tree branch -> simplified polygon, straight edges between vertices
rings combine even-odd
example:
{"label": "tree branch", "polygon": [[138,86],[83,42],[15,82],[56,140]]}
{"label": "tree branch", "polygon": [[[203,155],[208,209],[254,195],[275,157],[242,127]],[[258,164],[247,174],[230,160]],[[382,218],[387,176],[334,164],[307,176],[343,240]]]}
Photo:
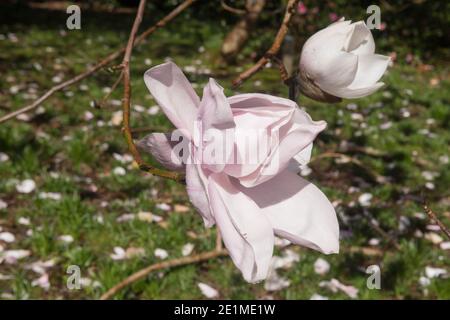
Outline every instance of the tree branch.
{"label": "tree branch", "polygon": [[288,31],[290,21],[294,13],[294,9],[297,4],[299,0],[289,0],[286,9],[283,21],[279,29],[272,45],[262,58],[259,59],[257,63],[245,71],[240,74],[237,78],[232,81],[233,86],[236,87],[242,84],[246,80],[262,69],[271,59],[272,57],[276,56],[280,49],[284,39]]}
{"label": "tree branch", "polygon": [[198,254],[196,255],[180,258],[158,263],[149,266],[136,272],[108,290],[107,292],[100,297],[101,300],[105,300],[109,299],[113,296],[119,291],[130,284],[139,280],[143,278],[152,272],[163,269],[176,267],[205,261],[227,255],[227,251],[222,249],[220,250],[215,249],[215,250]]}
{"label": "tree branch", "polygon": [[131,86],[130,71],[129,64],[133,48],[136,38],[136,34],[142,21],[143,14],[145,9],[146,0],[141,0],[138,9],[129,38],[121,66],[122,66],[122,73],[124,90],[123,99],[123,126],[122,130],[130,152],[141,170],[148,172],[154,175],[180,182],[184,182],[184,175],[180,173],[156,168],[144,162],[134,142],[130,125]]}
{"label": "tree branch", "polygon": [[425,204],[423,207],[425,211],[431,220],[435,221],[436,223],[440,228],[443,233],[450,239],[450,231],[431,209]]}
{"label": "tree branch", "polygon": [[[122,47],[122,48],[110,54],[82,73],[66,81],[51,88],[39,98],[29,105],[0,117],[0,123],[5,122],[21,114],[32,110],[36,108],[57,92],[62,90],[74,84],[79,82],[103,68],[116,59],[126,51],[126,47]],[[153,33],[158,29],[163,27],[177,16],[188,7],[197,0],[186,0],[177,7],[166,16],[151,27],[139,35],[134,42],[134,46],[139,44],[147,37]]]}
{"label": "tree branch", "polygon": [[240,16],[244,15],[248,12],[244,9],[240,9],[229,6],[225,1],[226,0],[221,0],[221,5],[224,10]]}

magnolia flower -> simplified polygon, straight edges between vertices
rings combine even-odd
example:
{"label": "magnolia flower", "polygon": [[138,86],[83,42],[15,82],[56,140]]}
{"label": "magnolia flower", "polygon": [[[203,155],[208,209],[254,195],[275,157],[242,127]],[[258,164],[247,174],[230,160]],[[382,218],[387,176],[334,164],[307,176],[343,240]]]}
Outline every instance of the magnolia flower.
{"label": "magnolia flower", "polygon": [[385,84],[378,81],[384,73],[390,61],[390,57],[375,54],[375,43],[370,31],[363,21],[352,23],[343,19],[316,33],[307,40],[303,47],[300,60],[299,77],[300,90],[307,96],[320,101],[336,102],[341,98],[360,98],[371,94]]}
{"label": "magnolia flower", "polygon": [[[255,282],[267,278],[272,255],[275,235],[297,244],[312,248],[327,254],[339,252],[339,228],[334,208],[323,193],[315,186],[300,177],[287,166],[293,163],[306,163],[310,157],[313,139],[327,126],[324,121],[315,122],[293,102],[287,99],[264,94],[241,94],[227,98],[219,85],[212,78],[205,87],[202,100],[198,96],[182,72],[174,63],[169,62],[153,67],[144,74],[145,83],[165,114],[178,129],[171,134],[155,133],[148,135],[137,144],[140,148],[151,153],[169,169],[186,171],[187,190],[190,200],[200,213],[207,227],[216,224],[233,261],[248,282]],[[259,158],[250,153],[250,161],[238,161],[246,152],[247,148],[256,146],[264,151]],[[256,132],[259,139],[256,143],[248,143],[246,132]],[[182,158],[173,155],[179,155],[180,137],[178,131],[182,131],[182,139],[188,147],[182,149]],[[222,155],[212,160],[205,156],[211,149],[211,143],[216,154]],[[224,137],[228,138],[225,144],[231,146],[228,151],[220,151]]]}

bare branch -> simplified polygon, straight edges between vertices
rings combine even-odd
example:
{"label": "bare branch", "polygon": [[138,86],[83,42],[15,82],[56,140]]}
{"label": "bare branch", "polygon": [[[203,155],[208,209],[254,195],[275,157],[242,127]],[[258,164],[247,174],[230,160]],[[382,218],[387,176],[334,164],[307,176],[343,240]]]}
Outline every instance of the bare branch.
{"label": "bare branch", "polygon": [[195,255],[171,260],[154,264],[142,269],[128,277],[110,289],[104,294],[99,298],[102,300],[106,300],[112,297],[119,291],[130,284],[139,280],[143,278],[152,272],[163,269],[176,267],[190,264],[197,263],[209,260],[219,257],[228,255],[226,250],[214,250],[212,251],[206,252]]}
{"label": "bare branch", "polygon": [[431,209],[426,205],[423,206],[425,211],[431,220],[435,221],[436,223],[440,228],[443,233],[450,239],[450,231]]}
{"label": "bare branch", "polygon": [[262,58],[259,59],[257,63],[245,71],[240,74],[231,84],[236,87],[242,84],[246,80],[262,69],[270,60],[272,57],[276,56],[280,49],[284,39],[288,31],[290,21],[294,13],[294,9],[297,4],[299,0],[289,0],[286,9],[283,21],[279,29],[272,45]]}
{"label": "bare branch", "polygon": [[221,5],[223,9],[234,14],[239,15],[244,15],[248,12],[247,11],[243,9],[238,9],[230,6],[224,1],[226,0],[221,0]]}
{"label": "bare branch", "polygon": [[156,168],[144,162],[134,142],[130,126],[130,116],[131,94],[131,84],[129,63],[136,38],[136,34],[142,21],[146,0],[141,0],[139,6],[136,16],[129,38],[122,63],[122,70],[124,90],[123,99],[123,126],[122,130],[130,151],[139,167],[142,170],[150,173],[154,175],[180,182],[184,182],[184,175],[180,173]]}
{"label": "bare branch", "polygon": [[[110,54],[82,73],[66,81],[51,88],[39,98],[29,105],[0,117],[0,124],[21,114],[32,110],[36,108],[57,92],[62,90],[76,83],[77,83],[105,67],[110,63],[122,55],[125,51],[126,47],[122,47],[122,48]],[[163,27],[182,12],[184,10],[197,0],[186,0],[182,3],[162,19],[142,33],[135,39],[134,46],[139,44],[147,37],[153,33],[158,29]]]}
{"label": "bare branch", "polygon": [[104,107],[107,102],[109,98],[114,91],[120,83],[121,82],[123,77],[123,73],[121,72],[119,76],[116,80],[112,86],[110,91],[104,96],[98,105],[100,107]]}

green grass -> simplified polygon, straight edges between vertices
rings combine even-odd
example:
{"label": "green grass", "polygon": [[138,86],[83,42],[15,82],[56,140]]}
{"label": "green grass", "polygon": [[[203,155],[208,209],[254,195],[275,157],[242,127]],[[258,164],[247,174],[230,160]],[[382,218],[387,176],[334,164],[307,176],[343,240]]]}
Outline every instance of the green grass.
{"label": "green grass", "polygon": [[[323,257],[332,264],[330,272],[322,277],[314,272],[313,263],[321,255],[311,250],[292,248],[300,254],[300,262],[279,273],[292,282],[288,288],[272,293],[265,292],[263,284],[247,285],[228,257],[153,274],[116,294],[117,299],[203,299],[196,283],[205,282],[219,290],[221,298],[246,299],[272,297],[282,299],[309,299],[315,292],[333,299],[347,299],[346,295],[318,287],[321,281],[336,278],[359,289],[359,298],[370,299],[434,298],[450,299],[450,281],[437,277],[425,290],[418,283],[427,265],[449,269],[449,252],[414,233],[426,232],[429,221],[415,217],[415,213],[422,212],[421,199],[424,195],[434,210],[449,224],[450,165],[442,160],[449,155],[450,121],[448,67],[438,61],[431,71],[419,72],[417,66],[404,64],[400,61],[385,76],[386,87],[370,97],[331,105],[318,103],[302,97],[300,101],[314,119],[326,119],[329,128],[317,138],[314,155],[329,151],[346,153],[359,160],[364,167],[327,159],[312,163],[313,173],[307,178],[317,184],[337,206],[343,238],[339,255]],[[13,276],[11,280],[0,280],[0,292],[18,298],[97,298],[109,288],[137,270],[158,261],[153,252],[157,247],[167,250],[170,258],[180,257],[183,245],[191,241],[195,246],[194,253],[213,249],[216,229],[205,230],[199,214],[191,207],[189,212],[174,212],[174,204],[190,205],[184,187],[146,174],[115,159],[114,153],[125,154],[127,148],[118,126],[108,125],[113,113],[121,108],[111,103],[100,110],[90,107],[90,101],[103,99],[105,88],[113,84],[118,74],[102,71],[82,82],[88,90],[78,84],[54,96],[42,105],[45,110],[27,122],[12,120],[0,126],[0,151],[6,153],[10,159],[0,163],[0,199],[8,203],[8,208],[0,211],[0,228],[16,235],[16,242],[0,244],[6,249],[27,249],[32,254],[14,265],[0,264],[0,274]],[[28,24],[25,12],[10,24],[0,24],[0,34],[15,33],[20,42],[0,40],[0,98],[1,114],[23,106],[32,100],[23,95],[34,85],[38,94],[52,86],[51,78],[60,72],[65,79],[85,69],[86,65],[125,43],[132,17],[122,18],[99,25],[94,15],[85,17],[82,31],[69,31],[64,37],[59,36],[66,16],[55,14],[50,22],[43,11]],[[181,66],[201,64],[214,72],[220,70],[229,74],[216,77],[231,95],[230,84],[237,68],[216,65],[219,46],[226,28],[190,18],[181,17],[167,28],[160,30],[134,51],[132,62],[133,105],[154,106],[141,77],[146,69],[145,59],[150,58],[154,66],[169,57]],[[265,69],[239,88],[239,92],[261,92],[286,96],[287,90],[280,82],[276,69]],[[26,267],[29,263],[54,258],[57,264],[48,270],[51,286],[48,291],[32,285],[38,274]],[[83,277],[98,281],[100,285],[72,291],[66,287],[68,265],[79,265]],[[132,121],[134,127],[153,126],[171,128],[171,123],[160,113],[154,116],[133,112]],[[145,248],[145,256],[115,262],[110,256],[115,246]],[[373,264],[381,265],[382,290],[367,290],[365,268]],[[117,223],[119,215],[149,211],[163,217],[164,223],[151,223],[137,220]],[[16,182],[27,177],[37,182],[36,192],[20,195],[15,189]],[[369,246],[368,241],[378,237],[380,244],[374,247],[383,254],[375,256],[354,251]],[[368,217],[376,218],[380,227],[399,245],[398,249],[371,226]],[[189,80],[198,85],[199,95],[209,76],[188,73]],[[372,204],[365,209],[358,204],[359,195],[366,192],[373,194]],[[58,192],[63,195],[60,201],[39,198],[39,192]],[[436,172],[433,190],[425,186],[424,171]],[[377,149],[381,154],[375,155],[359,152],[355,147]],[[128,169],[125,176],[114,176],[113,169],[118,166]],[[397,228],[404,216],[411,224],[404,231]],[[386,182],[377,184],[370,172],[386,177]],[[57,238],[62,235],[71,235],[74,242],[64,243]],[[245,54],[240,63],[244,68],[252,62]],[[29,227],[18,223],[21,217],[30,218]],[[156,207],[163,202],[172,208],[165,212]],[[93,120],[84,120],[85,111],[93,112]],[[112,94],[111,99],[121,99],[120,88]],[[252,40],[247,51],[262,44]],[[11,86],[19,86],[19,93],[11,95]],[[437,86],[430,85],[430,79],[441,79]],[[362,114],[363,120],[354,120],[354,113]],[[150,16],[145,21],[149,26],[153,20]],[[346,151],[343,143],[354,147]],[[198,52],[201,45],[207,50]]]}

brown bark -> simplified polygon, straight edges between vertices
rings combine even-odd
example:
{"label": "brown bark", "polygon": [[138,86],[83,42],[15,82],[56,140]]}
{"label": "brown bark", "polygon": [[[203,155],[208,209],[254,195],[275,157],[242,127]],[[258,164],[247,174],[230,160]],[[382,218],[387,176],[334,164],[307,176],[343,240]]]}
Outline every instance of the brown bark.
{"label": "brown bark", "polygon": [[233,28],[224,39],[221,49],[221,54],[223,58],[227,61],[233,61],[237,54],[241,51],[249,37],[266,3],[266,0],[246,0],[246,13],[241,19]]}

